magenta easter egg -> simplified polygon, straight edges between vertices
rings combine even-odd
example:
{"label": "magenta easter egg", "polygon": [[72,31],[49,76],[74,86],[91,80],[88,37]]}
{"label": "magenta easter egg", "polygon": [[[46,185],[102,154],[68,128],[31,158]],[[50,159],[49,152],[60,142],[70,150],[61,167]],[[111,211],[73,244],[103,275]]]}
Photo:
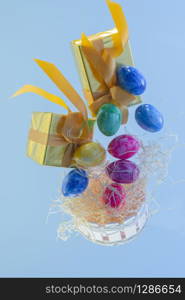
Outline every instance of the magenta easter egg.
{"label": "magenta easter egg", "polygon": [[123,208],[123,207],[126,203],[126,199],[125,201],[126,196],[126,192],[124,188],[124,187],[117,183],[113,183],[109,185],[105,188],[103,195],[103,201],[108,207],[113,208]]}
{"label": "magenta easter egg", "polygon": [[118,136],[112,140],[108,146],[108,152],[113,156],[120,159],[127,159],[131,157],[137,153],[139,151],[140,147],[140,143],[134,136],[125,134],[123,135]]}
{"label": "magenta easter egg", "polygon": [[134,182],[138,179],[139,175],[140,172],[138,167],[135,163],[128,160],[117,160],[117,161],[110,163],[106,168],[106,172],[110,179],[115,182],[119,183],[130,184]]}

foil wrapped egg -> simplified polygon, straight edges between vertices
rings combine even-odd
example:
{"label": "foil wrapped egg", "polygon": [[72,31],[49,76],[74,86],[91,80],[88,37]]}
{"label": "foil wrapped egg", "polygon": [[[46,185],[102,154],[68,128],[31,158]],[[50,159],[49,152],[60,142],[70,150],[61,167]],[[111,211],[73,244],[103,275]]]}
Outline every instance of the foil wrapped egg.
{"label": "foil wrapped egg", "polygon": [[157,132],[161,130],[163,128],[164,124],[164,119],[162,115],[153,105],[149,104],[145,104],[141,105],[136,109],[135,116],[136,121],[140,127],[147,131],[152,132]]}
{"label": "foil wrapped egg", "polygon": [[71,171],[70,171],[64,179],[62,185],[62,194],[66,197],[76,197],[85,191],[88,185],[89,181],[87,173],[82,169],[75,169]]}
{"label": "foil wrapped egg", "polygon": [[134,182],[138,179],[140,171],[137,165],[133,162],[128,160],[125,160],[121,159],[123,160],[118,160],[109,164],[106,168],[106,172],[109,178],[113,181],[117,183],[130,184]]}
{"label": "foil wrapped egg", "polygon": [[86,168],[90,167],[94,167],[100,165],[105,160],[106,156],[106,152],[104,148],[98,143],[94,142],[90,142],[80,146],[80,147],[77,148],[73,156],[73,160],[78,166]]}
{"label": "foil wrapped egg", "polygon": [[144,77],[140,72],[139,70],[132,66],[122,65],[117,67],[117,76],[118,84],[121,88],[125,90],[131,94],[136,95],[136,96],[139,95],[143,94],[146,88],[146,81]]}
{"label": "foil wrapped egg", "polygon": [[113,184],[109,184],[105,189],[103,193],[103,201],[107,207],[114,208],[123,208],[123,207],[126,203],[126,199],[125,201],[126,196],[126,192],[124,187],[120,184],[116,183],[111,183]]}
{"label": "foil wrapped egg", "polygon": [[131,157],[137,153],[139,151],[140,147],[140,143],[138,139],[131,135],[126,134],[118,136],[111,141],[108,146],[108,152],[114,157],[120,159],[127,159]]}
{"label": "foil wrapped egg", "polygon": [[122,113],[121,111],[116,105],[112,104],[105,104],[103,105],[102,105],[98,112],[97,117],[97,124],[99,129],[103,134],[107,136],[111,136],[115,134],[119,129],[121,125],[122,121]]}

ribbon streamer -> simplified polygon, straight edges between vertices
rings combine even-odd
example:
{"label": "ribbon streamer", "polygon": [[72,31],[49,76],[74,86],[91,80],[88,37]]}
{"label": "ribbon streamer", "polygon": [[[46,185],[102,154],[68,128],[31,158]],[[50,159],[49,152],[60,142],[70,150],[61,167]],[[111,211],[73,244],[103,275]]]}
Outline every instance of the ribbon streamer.
{"label": "ribbon streamer", "polygon": [[110,54],[114,57],[120,56],[123,51],[125,46],[128,41],[129,34],[128,33],[128,25],[123,11],[121,5],[120,5],[117,3],[110,0],[106,0],[108,8],[109,8],[111,14],[118,32],[117,34],[112,37],[113,38],[114,46],[110,51]]}
{"label": "ribbon streamer", "polygon": [[68,112],[72,112],[71,111],[67,105],[64,100],[63,100],[59,97],[48,92],[42,89],[32,85],[25,85],[15,93],[14,93],[12,97],[15,97],[25,93],[30,93],[28,92],[34,93],[41,96],[46,99],[65,108]]}
{"label": "ribbon streamer", "polygon": [[[82,114],[85,120],[89,119],[88,118],[88,115],[86,106],[82,99],[69,82],[54,64],[44,61],[36,59],[35,60],[35,61],[39,66],[48,76],[55,84],[65,95],[71,102]],[[31,85],[25,85],[15,93],[12,97],[14,97],[20,95],[24,93],[31,92],[39,95],[50,101],[63,107],[68,110],[69,113],[71,111],[64,101],[59,97],[49,93],[42,89]]]}
{"label": "ribbon streamer", "polygon": [[82,114],[84,116],[84,120],[88,118],[87,114],[87,110],[85,105],[82,99],[76,91],[69,82],[54,64],[44,61],[36,59],[35,60],[36,62],[39,66],[48,76],[55,84],[65,95]]}

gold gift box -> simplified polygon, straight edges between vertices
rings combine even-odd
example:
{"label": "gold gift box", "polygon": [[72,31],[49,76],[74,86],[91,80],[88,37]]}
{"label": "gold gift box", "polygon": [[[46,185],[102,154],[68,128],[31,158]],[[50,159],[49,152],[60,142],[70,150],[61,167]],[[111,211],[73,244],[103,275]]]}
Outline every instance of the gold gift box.
{"label": "gold gift box", "polygon": [[[34,112],[32,115],[32,119],[31,126],[28,139],[27,153],[28,157],[29,157],[38,163],[42,165],[61,167],[72,167],[74,163],[67,164],[64,161],[64,157],[68,147],[74,146],[73,148],[74,150],[77,145],[71,143],[67,141],[60,144],[60,138],[57,133],[57,127],[62,115],[53,113],[45,112]],[[91,138],[93,135],[93,129],[95,120],[89,118],[88,122]],[[52,140],[51,137],[55,139],[55,144]],[[59,139],[58,145],[56,142],[58,137],[58,141]]]}
{"label": "gold gift box", "polygon": [[[70,44],[72,44],[72,48],[80,77],[85,98],[88,99],[89,103],[93,103],[94,99],[93,95],[97,92],[100,85],[100,84],[94,76],[92,71],[86,58],[83,52],[81,44],[81,40],[75,40]],[[93,43],[93,41],[102,40],[103,42],[104,48],[111,48],[114,46],[113,43],[114,37],[117,33],[117,29],[115,27],[114,29],[104,32],[92,35],[88,37]],[[117,64],[122,64],[127,65],[134,66],[134,63],[131,49],[130,42],[128,41],[121,55],[115,58]],[[134,105],[142,102],[141,96],[137,96],[129,105]]]}

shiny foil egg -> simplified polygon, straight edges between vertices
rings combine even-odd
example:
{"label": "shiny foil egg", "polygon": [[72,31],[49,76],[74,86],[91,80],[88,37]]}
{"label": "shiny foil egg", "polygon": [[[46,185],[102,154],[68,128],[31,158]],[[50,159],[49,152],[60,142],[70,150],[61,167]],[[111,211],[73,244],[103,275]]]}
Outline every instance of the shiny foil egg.
{"label": "shiny foil egg", "polygon": [[114,208],[123,208],[123,207],[126,203],[126,193],[125,188],[121,185],[117,183],[111,183],[113,184],[109,184],[105,189],[103,193],[103,201],[107,207]]}
{"label": "shiny foil egg", "polygon": [[146,81],[144,77],[140,72],[139,70],[132,66],[122,65],[117,67],[117,76],[118,84],[121,88],[125,90],[131,94],[136,95],[136,96],[139,95],[143,94],[146,88]]}
{"label": "shiny foil egg", "polygon": [[135,117],[136,121],[140,127],[147,131],[152,132],[157,132],[161,130],[162,129],[164,124],[164,120],[162,115],[153,105],[149,104],[143,104],[138,107],[135,112]]}
{"label": "shiny foil egg", "polygon": [[109,178],[113,181],[117,183],[130,184],[134,182],[138,179],[139,175],[140,172],[138,167],[134,162],[127,160],[117,160],[117,161],[110,163],[106,168],[106,172]]}
{"label": "shiny foil egg", "polygon": [[104,148],[98,143],[94,142],[90,142],[80,146],[80,147],[77,148],[73,156],[73,159],[78,166],[86,168],[90,167],[94,167],[99,165],[105,160],[106,156],[106,152]]}
{"label": "shiny foil egg", "polygon": [[108,151],[113,157],[121,159],[127,159],[131,157],[137,153],[139,151],[140,147],[140,142],[134,136],[125,134],[123,135],[118,136],[111,141],[108,146]]}
{"label": "shiny foil egg", "polygon": [[105,104],[103,105],[102,105],[98,112],[97,117],[97,124],[99,129],[103,134],[107,136],[111,136],[115,134],[119,129],[121,125],[122,121],[122,113],[121,111],[116,105],[112,104]]}
{"label": "shiny foil egg", "polygon": [[62,194],[66,197],[76,197],[82,193],[84,192],[88,185],[89,181],[87,173],[84,170],[80,169],[75,169],[71,171],[70,171],[65,177],[62,184]]}

